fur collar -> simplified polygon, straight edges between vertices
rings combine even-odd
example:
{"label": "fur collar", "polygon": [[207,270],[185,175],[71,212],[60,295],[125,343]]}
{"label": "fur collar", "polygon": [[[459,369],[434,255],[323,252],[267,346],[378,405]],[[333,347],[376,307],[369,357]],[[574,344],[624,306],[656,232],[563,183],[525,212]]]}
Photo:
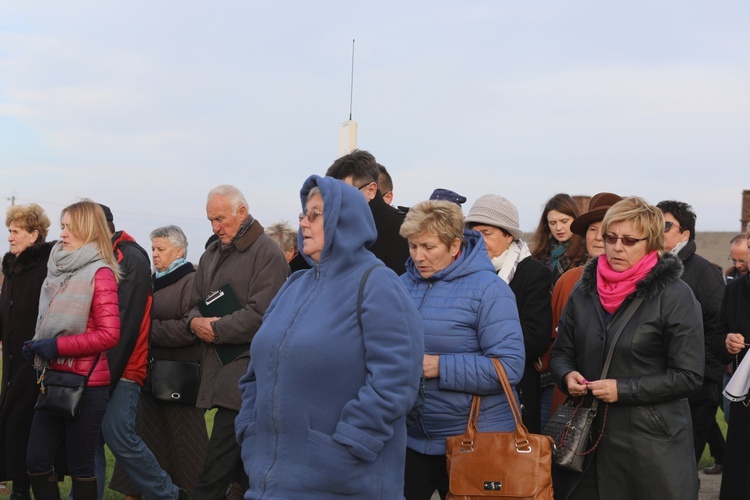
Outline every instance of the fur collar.
{"label": "fur collar", "polygon": [[33,267],[41,263],[46,263],[49,257],[52,247],[55,242],[44,242],[32,245],[26,249],[17,256],[9,252],[3,257],[2,266],[2,273],[7,278],[12,278],[20,274],[24,271]]}
{"label": "fur collar", "polygon": [[[639,297],[647,301],[660,293],[670,284],[680,279],[682,275],[684,267],[680,259],[673,255],[668,254],[664,254],[659,260],[656,265],[644,279],[637,283],[635,292],[631,296],[632,298]],[[580,288],[585,295],[592,295],[596,293],[596,280],[597,276],[596,272],[598,257],[591,260],[586,266],[579,283]]]}

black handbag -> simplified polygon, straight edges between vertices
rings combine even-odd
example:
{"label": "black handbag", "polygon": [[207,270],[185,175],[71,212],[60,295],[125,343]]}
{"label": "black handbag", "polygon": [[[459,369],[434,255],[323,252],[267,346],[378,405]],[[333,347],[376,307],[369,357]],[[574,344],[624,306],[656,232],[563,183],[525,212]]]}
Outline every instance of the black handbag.
{"label": "black handbag", "polygon": [[[585,456],[595,451],[603,436],[609,404],[605,404],[603,421],[596,441],[592,444],[591,428],[594,420],[597,415],[599,399],[595,397],[590,407],[582,407],[583,397],[575,406],[570,399],[557,408],[542,432],[555,440],[555,447],[553,455],[553,465],[561,469],[574,472],[582,472]],[[614,336],[609,348],[600,379],[605,379],[613,356],[615,346],[624,329],[642,302],[642,298],[636,298],[625,312],[623,320]]]}
{"label": "black handbag", "polygon": [[87,375],[82,375],[75,373],[45,368],[39,378],[40,390],[34,410],[69,418],[79,417],[82,399],[89,378],[98,362],[98,356]]}
{"label": "black handbag", "polygon": [[198,363],[151,359],[149,366],[150,389],[153,397],[158,400],[163,401],[195,405],[201,380],[200,365]]}

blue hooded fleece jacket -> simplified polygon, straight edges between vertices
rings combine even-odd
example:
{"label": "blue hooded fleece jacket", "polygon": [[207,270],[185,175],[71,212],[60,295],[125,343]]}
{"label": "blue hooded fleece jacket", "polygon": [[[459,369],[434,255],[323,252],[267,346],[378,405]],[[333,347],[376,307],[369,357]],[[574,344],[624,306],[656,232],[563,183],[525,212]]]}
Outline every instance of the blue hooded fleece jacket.
{"label": "blue hooded fleece jacket", "polygon": [[524,342],[514,294],[507,284],[495,274],[482,237],[476,231],[466,230],[464,234],[464,247],[458,258],[446,268],[426,279],[422,278],[411,258],[407,261],[407,272],[400,277],[423,319],[425,354],[439,355],[439,377],[426,380],[423,412],[418,426],[408,428],[408,447],[416,452],[429,455],[441,455],[445,453],[446,437],[462,434],[466,428],[473,394],[482,395],[478,428],[480,432],[513,430],[515,426],[509,406],[490,358],[498,358],[503,365],[511,386],[515,386],[523,376],[525,355]]}
{"label": "blue hooded fleece jacket", "polygon": [[[266,312],[262,325],[251,344],[251,361],[246,375],[241,378],[242,404],[235,426],[250,486],[245,499],[326,499],[347,498],[370,499],[402,499],[406,440],[405,417],[416,399],[424,354],[422,320],[395,273],[386,267],[366,248],[377,236],[369,205],[358,190],[336,179],[310,176],[300,191],[303,210],[310,190],[317,185],[324,201],[323,214],[324,243],[318,263],[305,256],[313,268],[295,273],[280,290]],[[361,309],[362,330],[357,321],[357,295],[363,273],[376,264],[366,282]],[[299,230],[300,249],[304,247],[303,230]]]}

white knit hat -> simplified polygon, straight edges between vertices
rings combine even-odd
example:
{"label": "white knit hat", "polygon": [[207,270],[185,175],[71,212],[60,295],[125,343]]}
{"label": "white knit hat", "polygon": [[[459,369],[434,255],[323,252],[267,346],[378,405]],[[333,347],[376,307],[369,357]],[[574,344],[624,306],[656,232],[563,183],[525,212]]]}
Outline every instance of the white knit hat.
{"label": "white knit hat", "polygon": [[484,224],[494,226],[502,229],[510,234],[516,239],[521,240],[523,236],[523,232],[519,228],[517,208],[507,199],[501,196],[492,194],[486,194],[476,200],[465,219],[466,225],[477,224]]}

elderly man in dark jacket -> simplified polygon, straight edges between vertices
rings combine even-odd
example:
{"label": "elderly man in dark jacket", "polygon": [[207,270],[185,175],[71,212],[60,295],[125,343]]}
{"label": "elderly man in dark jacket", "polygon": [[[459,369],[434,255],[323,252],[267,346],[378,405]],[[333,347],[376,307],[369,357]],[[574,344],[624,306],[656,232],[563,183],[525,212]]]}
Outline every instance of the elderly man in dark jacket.
{"label": "elderly man in dark jacket", "polygon": [[201,257],[194,281],[191,303],[195,305],[188,317],[188,327],[204,344],[201,366],[202,376],[196,407],[208,409],[217,408],[204,466],[195,488],[194,500],[212,500],[223,498],[230,485],[236,481],[246,490],[248,486],[240,455],[240,448],[236,440],[234,422],[241,406],[241,395],[238,385],[239,378],[247,372],[250,344],[271,301],[289,274],[289,267],[279,246],[264,230],[260,223],[249,214],[247,201],[235,186],[221,185],[209,192],[206,211],[214,233],[218,238],[209,245]]}
{"label": "elderly man in dark jacket", "polygon": [[719,316],[725,285],[720,269],[696,253],[695,232],[696,215],[691,206],[684,202],[668,200],[656,204],[665,215],[664,250],[676,256],[682,261],[684,268],[682,280],[689,285],[701,307],[702,311],[704,337],[706,342],[704,379],[701,391],[691,396],[689,400],[692,418],[696,463],[700,460],[708,439],[711,428],[715,422],[716,412],[721,402],[724,368],[715,355],[710,346],[711,339],[717,335],[719,326]]}

